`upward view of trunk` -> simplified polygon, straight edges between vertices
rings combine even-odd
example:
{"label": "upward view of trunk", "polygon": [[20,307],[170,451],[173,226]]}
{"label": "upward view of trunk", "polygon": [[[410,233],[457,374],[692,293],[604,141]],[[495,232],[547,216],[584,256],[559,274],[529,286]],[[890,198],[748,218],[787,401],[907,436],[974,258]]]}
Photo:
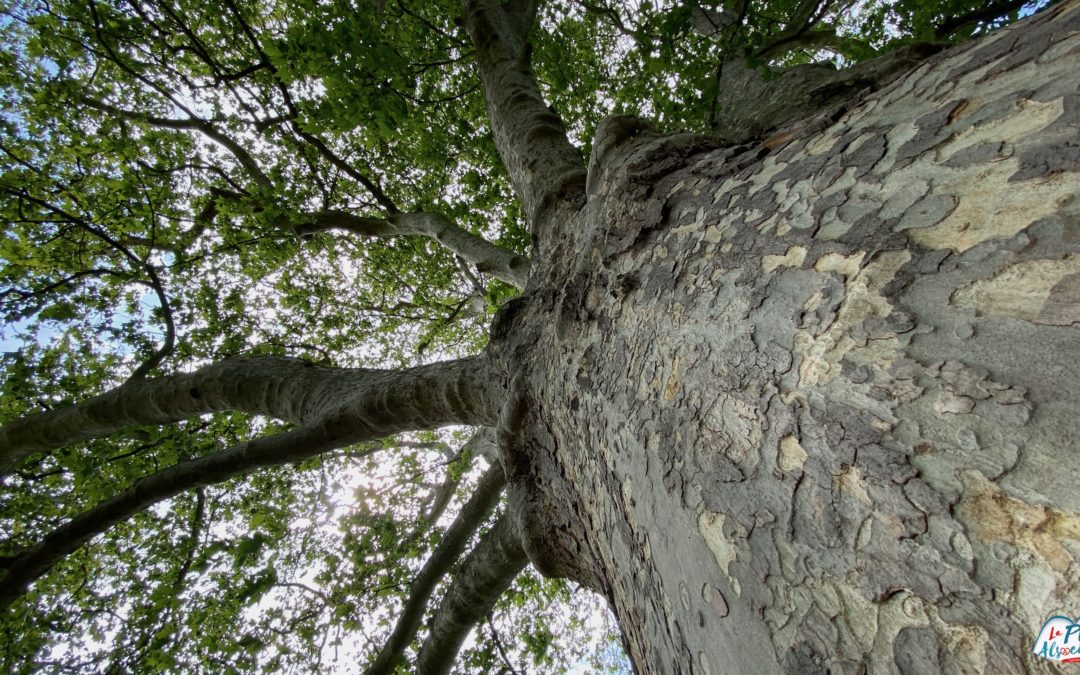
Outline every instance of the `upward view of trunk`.
{"label": "upward view of trunk", "polygon": [[[428,553],[367,672],[448,673],[471,632],[530,561],[543,574],[574,579],[604,596],[617,617],[629,658],[640,673],[1055,673],[1056,664],[1032,652],[1047,617],[1080,615],[1080,498],[1074,467],[1080,443],[1080,169],[1080,0],[1057,3],[1033,17],[956,48],[913,48],[839,74],[818,67],[787,70],[771,78],[722,66],[712,136],[664,135],[639,118],[611,117],[599,126],[586,163],[532,74],[529,36],[538,16],[535,0],[465,0],[460,25],[469,36],[493,139],[533,238],[530,258],[482,239],[471,220],[399,209],[381,189],[296,122],[297,136],[368,191],[386,213],[368,216],[332,208],[280,218],[274,229],[300,236],[428,237],[455,255],[464,275],[485,291],[469,267],[523,290],[496,314],[485,353],[399,370],[330,367],[278,356],[239,356],[183,373],[153,375],[176,346],[171,318],[164,346],[122,384],[78,403],[28,415],[0,427],[0,478],[14,486],[63,472],[26,474],[25,465],[64,448],[135,426],[169,424],[227,410],[270,418],[291,426],[150,470],[115,490],[51,526],[35,542],[5,547],[0,558],[0,611],[49,585],[60,564],[94,538],[171,496],[346,447],[358,457],[391,447],[446,445],[441,441],[393,439],[399,433],[463,424],[479,428],[456,458],[479,452],[491,461],[481,482]],[[200,134],[224,148],[259,192],[276,185],[257,158],[208,119],[160,117],[85,98],[87,107],[123,121]],[[165,294],[151,267],[106,232],[21,188],[12,193],[52,218],[61,216],[146,267],[166,313]],[[448,469],[424,510],[434,526],[456,496],[464,473]],[[212,226],[219,199],[246,207],[246,194],[217,188],[190,233]],[[262,61],[254,69],[277,72],[245,23]],[[288,81],[273,85],[292,109]]]}
{"label": "upward view of trunk", "polygon": [[594,142],[586,206],[550,214],[569,240],[533,263],[533,283],[495,327],[493,349],[511,356],[515,397],[503,449],[513,507],[531,560],[545,573],[573,577],[607,596],[617,615],[629,655],[641,673],[1042,672],[1055,666],[1030,653],[1044,619],[1080,608],[1080,497],[1072,468],[1080,439],[1073,420],[1080,407],[1080,108],[1080,9],[1066,5],[965,46],[940,53],[840,114],[802,124],[762,143],[719,147],[697,137],[662,137],[637,120],[609,119]]}

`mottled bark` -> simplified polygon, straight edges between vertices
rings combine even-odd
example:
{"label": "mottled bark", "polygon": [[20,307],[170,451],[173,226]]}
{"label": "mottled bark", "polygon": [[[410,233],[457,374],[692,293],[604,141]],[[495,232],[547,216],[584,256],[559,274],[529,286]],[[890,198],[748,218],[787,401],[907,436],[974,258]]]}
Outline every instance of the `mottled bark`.
{"label": "mottled bark", "polygon": [[527,39],[535,11],[534,2],[501,3],[497,0],[466,0],[465,5],[465,26],[476,48],[476,59],[495,142],[532,230],[542,248],[559,236],[561,221],[550,216],[550,206],[565,202],[580,204],[584,195],[585,169],[580,152],[570,144],[560,117],[543,101],[530,67],[530,49]]}
{"label": "mottled bark", "polygon": [[489,274],[518,288],[524,288],[528,280],[529,266],[528,258],[492,243],[459,227],[440,214],[422,213],[398,213],[385,218],[362,217],[339,211],[325,211],[313,214],[309,222],[291,226],[300,235],[330,230],[341,230],[365,237],[392,237],[408,235],[417,235],[430,237],[467,261],[475,265],[480,272]]}
{"label": "mottled bark", "polygon": [[480,526],[497,503],[505,482],[502,467],[493,467],[487,471],[475,490],[411,584],[408,597],[399,615],[392,632],[375,660],[365,671],[365,675],[382,675],[393,672],[404,657],[405,650],[415,637],[420,626],[431,595],[439,581],[443,579],[461,555],[469,539]]}
{"label": "mottled bark", "polygon": [[132,425],[169,423],[212,412],[231,410],[272,417],[303,426],[336,415],[365,430],[411,429],[430,428],[452,423],[483,424],[492,422],[498,407],[490,399],[499,388],[482,358],[445,362],[402,371],[332,368],[295,359],[278,357],[234,358],[199,369],[193,373],[148,380],[134,380],[76,405],[19,418],[0,429],[0,474],[6,473],[28,454],[52,450],[71,443],[107,435]]}
{"label": "mottled bark", "polygon": [[497,600],[529,562],[522,547],[513,520],[503,515],[462,562],[461,566],[453,576],[446,594],[432,617],[428,635],[417,657],[415,672],[421,675],[441,675],[449,672],[465,639],[476,624],[489,613]]}
{"label": "mottled bark", "polygon": [[508,444],[508,493],[527,508],[528,552],[540,570],[576,578],[608,596],[640,672],[808,673],[1045,672],[1054,667],[1030,653],[1037,630],[1048,616],[1080,606],[1080,502],[1070,462],[1080,444],[1074,421],[1080,402],[1080,181],[1079,8],[1070,2],[976,42],[941,53],[851,107],[834,122],[793,130],[769,144],[718,147],[704,139],[664,138],[633,120],[606,124],[620,139],[596,139],[604,158],[593,163],[588,203],[567,225],[578,234],[571,257],[533,259],[541,285],[505,312],[493,333],[515,360],[522,404]]}

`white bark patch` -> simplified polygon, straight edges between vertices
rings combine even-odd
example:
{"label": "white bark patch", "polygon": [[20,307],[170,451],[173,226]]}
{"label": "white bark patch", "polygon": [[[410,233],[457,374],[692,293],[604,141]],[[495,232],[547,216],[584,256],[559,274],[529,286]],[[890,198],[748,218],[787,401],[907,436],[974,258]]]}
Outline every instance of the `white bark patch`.
{"label": "white bark patch", "polygon": [[860,251],[847,256],[837,253],[829,253],[821,257],[815,264],[814,269],[819,272],[826,273],[840,273],[849,278],[855,276],[859,271],[862,261],[867,253]]}
{"label": "white bark patch", "polygon": [[769,273],[780,267],[801,267],[805,260],[807,253],[807,249],[801,246],[791,246],[783,256],[771,255],[762,256],[762,268],[764,273]]}
{"label": "white bark patch", "polygon": [[706,544],[712,553],[721,571],[726,575],[737,597],[741,592],[741,585],[729,572],[729,565],[738,558],[739,548],[736,544],[725,537],[723,530],[725,515],[716,513],[702,512],[698,518],[698,529]]}
{"label": "white bark patch", "polygon": [[[801,330],[796,333],[793,351],[802,356],[798,385],[800,389],[827,384],[839,374],[841,360],[849,353],[862,347],[850,334],[853,328],[871,317],[884,318],[891,314],[893,307],[881,294],[882,289],[911,257],[908,251],[886,251],[879,255],[856,274],[853,274],[864,254],[860,252],[852,256],[823,256],[814,268],[820,271],[839,271],[848,278],[845,297],[832,324],[823,332],[815,334],[808,330]],[[899,348],[894,337],[874,340],[873,354],[866,354],[879,365],[885,366],[893,353]]]}
{"label": "white bark patch", "polygon": [[[933,169],[939,176],[931,195],[959,196],[957,207],[937,222],[920,223],[901,220],[896,229],[906,230],[915,242],[929,248],[963,252],[982,242],[1010,238],[1041,218],[1051,215],[1066,205],[1080,189],[1080,173],[1064,172],[1018,183],[1008,181],[1020,168],[1019,158],[1011,157],[999,161],[977,162],[953,168],[938,166]],[[1010,146],[1035,136],[1064,113],[1063,98],[1044,103],[1027,100],[1020,101],[1011,116],[973,127],[941,148],[938,161],[943,161],[963,151],[984,143],[1001,143],[1008,154]],[[894,181],[902,181],[921,172],[917,164],[895,173]]]}
{"label": "white bark patch", "polygon": [[966,396],[958,395],[951,391],[943,389],[934,405],[935,411],[940,414],[966,414],[971,413],[975,406],[975,401],[971,398]]}
{"label": "white bark patch", "polygon": [[808,455],[799,442],[798,438],[792,435],[788,435],[781,439],[779,446],[778,463],[781,470],[787,473],[797,471],[801,471]]}
{"label": "white bark patch", "polygon": [[679,360],[677,356],[672,360],[671,370],[663,389],[663,397],[665,401],[672,401],[676,396],[681,386],[681,378],[679,372]]}
{"label": "white bark patch", "polygon": [[[1005,143],[1010,144],[1022,138],[1036,133],[1049,125],[1064,113],[1064,100],[1059,98],[1048,102],[1040,102],[1028,99],[1019,99],[1011,116],[991,120],[969,127],[946,142],[937,151],[936,162],[945,162],[962,152],[989,143]],[[950,117],[955,121],[971,114],[980,107],[980,102],[972,99],[961,102],[960,106]]]}
{"label": "white bark patch", "polygon": [[901,630],[908,627],[921,627],[929,625],[926,601],[906,591],[901,591],[877,607],[877,628],[874,638],[874,643],[868,654],[868,672],[872,675],[897,672],[892,648]]}
{"label": "white bark patch", "polygon": [[[1060,260],[1040,260],[1023,262],[1010,266],[990,279],[976,282],[955,292],[952,297],[953,304],[964,309],[974,309],[983,314],[1005,315],[1036,323],[1056,325],[1069,325],[1080,322],[1080,297],[1062,290],[1055,292],[1055,288],[1067,276],[1080,274],[1080,255],[1072,254]],[[1054,300],[1052,309],[1047,306],[1050,299]]]}
{"label": "white bark patch", "polygon": [[860,470],[856,466],[852,465],[844,469],[836,478],[836,485],[840,492],[852,496],[860,502],[871,507],[873,503],[868,494],[866,488],[866,483],[862,478]]}

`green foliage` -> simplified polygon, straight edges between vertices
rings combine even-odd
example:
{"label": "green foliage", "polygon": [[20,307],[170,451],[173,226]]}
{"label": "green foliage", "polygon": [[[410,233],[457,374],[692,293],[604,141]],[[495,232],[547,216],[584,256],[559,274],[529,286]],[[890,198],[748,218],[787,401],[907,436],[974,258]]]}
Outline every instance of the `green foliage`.
{"label": "green foliage", "polygon": [[[427,238],[364,239],[333,232],[298,238],[295,228],[327,209],[380,218],[391,210],[438,212],[507,249],[527,254],[531,239],[491,137],[469,40],[457,24],[459,0],[320,2],[313,0],[125,0],[9,0],[0,7],[0,242],[0,310],[4,319],[0,422],[73,403],[120,384],[144,362],[158,375],[189,370],[237,354],[284,354],[342,366],[397,367],[479,352],[492,316],[518,290],[477,272]],[[0,668],[9,672],[319,672],[370,659],[392,626],[412,579],[479,478],[482,461],[454,453],[463,431],[389,439],[383,454],[362,446],[172,498],[97,537],[48,573],[0,622]],[[977,0],[878,0],[817,4],[808,23],[797,19],[807,3],[795,0],[649,1],[568,0],[541,4],[531,60],[542,91],[586,154],[595,127],[609,112],[641,114],[668,128],[706,130],[717,89],[717,69],[728,59],[746,59],[764,69],[824,59],[847,64],[912,41],[965,39],[1018,16],[1017,8],[966,23],[987,5]],[[0,557],[31,546],[59,524],[159,470],[281,428],[264,420],[222,413],[163,428],[136,428],[27,460],[0,490]],[[461,670],[561,671],[587,660],[599,672],[619,672],[618,646],[586,638],[611,632],[581,592],[529,572],[518,579],[462,654]],[[431,512],[441,489],[454,495],[443,516]]]}

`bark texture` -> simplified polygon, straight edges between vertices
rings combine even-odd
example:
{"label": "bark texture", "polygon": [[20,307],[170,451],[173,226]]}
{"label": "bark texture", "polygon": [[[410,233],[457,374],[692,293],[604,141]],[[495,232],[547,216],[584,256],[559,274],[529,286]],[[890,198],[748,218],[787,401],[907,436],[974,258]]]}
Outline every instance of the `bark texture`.
{"label": "bark texture", "polygon": [[1080,404],[1080,127],[1080,9],[1071,2],[960,48],[947,50],[827,121],[798,126],[764,144],[725,146],[690,137],[661,137],[636,120],[613,120],[600,130],[584,209],[564,211],[574,241],[535,262],[532,291],[505,311],[493,333],[497,347],[514,356],[520,402],[502,451],[531,559],[544,573],[571,576],[607,595],[618,617],[630,656],[641,672],[748,673],[1046,672],[1055,666],[1030,654],[1037,630],[1048,616],[1080,606],[1080,498],[1070,466],[1080,441],[1073,421]]}

